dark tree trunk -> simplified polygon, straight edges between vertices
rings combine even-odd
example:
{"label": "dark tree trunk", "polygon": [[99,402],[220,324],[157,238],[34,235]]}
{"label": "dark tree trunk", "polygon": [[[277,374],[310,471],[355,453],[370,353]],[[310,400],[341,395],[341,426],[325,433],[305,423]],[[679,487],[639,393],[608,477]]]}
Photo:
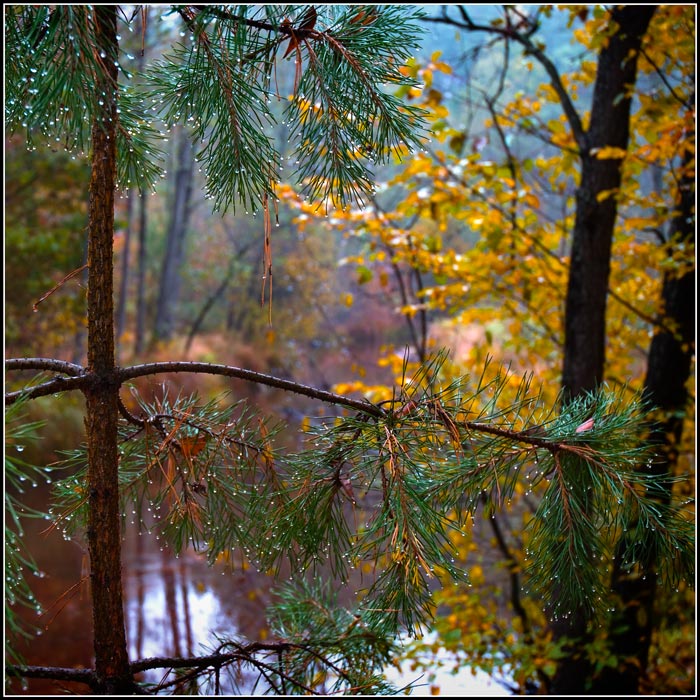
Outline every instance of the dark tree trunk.
{"label": "dark tree trunk", "polygon": [[167,237],[163,268],[160,283],[155,325],[156,338],[160,340],[169,340],[174,332],[175,314],[181,287],[181,270],[184,258],[185,241],[189,219],[194,165],[192,144],[187,134],[183,129],[180,133],[177,165],[171,209],[172,214]]}
{"label": "dark tree trunk", "polygon": [[[576,210],[566,302],[564,356],[562,386],[566,396],[575,397],[598,386],[604,377],[606,329],[606,305],[613,234],[617,212],[616,191],[621,184],[622,159],[598,159],[592,150],[608,146],[626,150],[628,146],[631,99],[627,96],[636,79],[638,49],[657,6],[618,6],[611,11],[611,18],[619,27],[599,56],[588,132],[585,134],[580,185],[577,191]],[[579,611],[573,611],[569,617],[556,619],[551,625],[555,640],[569,637],[572,641],[559,665],[549,690],[554,694],[567,695],[591,692],[592,672],[582,647],[587,637],[588,618]]]}
{"label": "dark tree trunk", "polygon": [[626,96],[636,80],[637,52],[657,6],[621,6],[611,10],[611,19],[620,26],[599,56],[590,120],[590,127],[585,136],[585,146],[581,154],[582,164],[581,181],[577,191],[575,219],[566,303],[564,357],[562,386],[571,397],[595,389],[603,378],[605,358],[605,318],[612,240],[617,211],[616,191],[621,181],[622,159],[598,159],[591,150],[609,146],[627,150],[629,137],[630,98]]}
{"label": "dark tree trunk", "polygon": [[102,695],[133,691],[126,642],[122,596],[121,561],[121,521],[119,504],[117,424],[118,418],[118,386],[114,381],[113,257],[114,199],[116,167],[117,69],[115,64],[118,48],[116,32],[117,6],[95,6],[96,49],[104,52],[106,77],[95,85],[96,94],[104,94],[104,106],[92,128],[92,163],[89,206],[88,243],[88,368],[95,378],[86,392],[86,427],[88,451],[88,521],[87,538],[89,547],[95,662],[98,684],[94,690]]}
{"label": "dark tree trunk", "polygon": [[[678,459],[678,445],[681,439],[684,416],[689,409],[687,383],[691,373],[696,326],[695,273],[693,269],[680,277],[666,273],[662,290],[664,327],[656,331],[651,343],[644,389],[647,402],[656,409],[653,413],[654,425],[649,437],[657,455],[652,464],[653,473],[662,477],[674,472]],[[610,631],[612,653],[621,659],[633,659],[614,672],[606,670],[594,688],[594,692],[619,695],[633,695],[639,693],[640,681],[647,667],[652,633],[654,626],[654,604],[657,581],[653,552],[650,552],[642,571],[627,573],[616,567],[613,576],[613,589],[621,600],[621,611],[613,620]],[[668,246],[684,245],[691,249],[695,243],[695,224],[694,211],[695,191],[694,180],[688,175],[681,179],[680,197],[669,240]],[[668,505],[672,494],[663,486],[648,494]],[[624,552],[620,551],[616,559],[620,561]],[[624,539],[620,544],[620,550],[625,546]]]}

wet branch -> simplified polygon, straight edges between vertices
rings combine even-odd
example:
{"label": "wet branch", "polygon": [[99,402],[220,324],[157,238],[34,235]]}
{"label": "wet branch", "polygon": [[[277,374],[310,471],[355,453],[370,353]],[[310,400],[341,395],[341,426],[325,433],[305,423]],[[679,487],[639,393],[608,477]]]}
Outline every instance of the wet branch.
{"label": "wet branch", "polygon": [[156,362],[117,369],[117,375],[120,383],[139,377],[162,373],[177,373],[184,372],[225,376],[264,385],[302,395],[328,403],[347,407],[378,418],[386,414],[384,410],[366,400],[354,399],[292,381],[261,373],[232,366],[199,362],[176,361],[174,362]]}
{"label": "wet branch", "polygon": [[[225,376],[264,385],[305,396],[328,403],[353,409],[377,418],[386,415],[384,410],[366,400],[355,399],[273,376],[232,366],[198,362],[175,361],[149,363],[123,368],[115,368],[112,379],[120,385],[129,380],[139,377],[163,373],[177,373],[184,372]],[[95,375],[80,365],[47,358],[8,359],[5,364],[6,370],[31,370],[61,372],[70,377],[58,377],[45,383],[5,394],[5,404],[9,405],[22,398],[35,398],[74,389],[83,389],[95,380]],[[122,413],[129,421],[139,423],[127,412],[121,405]]]}
{"label": "wet branch", "polygon": [[[266,671],[279,676],[301,689],[312,695],[317,693],[285,674],[278,668],[271,666],[256,658],[256,654],[263,653],[281,654],[292,651],[304,651],[310,653],[331,668],[337,670],[331,660],[303,645],[286,642],[269,643],[253,642],[244,646],[236,645],[236,651],[191,657],[153,657],[136,661],[130,664],[130,672],[135,675],[144,671],[156,669],[191,669],[187,676],[193,680],[205,673],[209,669],[219,670],[223,667],[235,663],[247,663],[255,667],[262,673]],[[93,688],[98,686],[98,677],[93,669],[78,669],[58,667],[15,665],[7,665],[5,671],[7,676],[83,683]],[[181,677],[167,685],[183,683]],[[146,688],[141,688],[141,694],[150,694]],[[158,685],[158,690],[162,690],[166,685]]]}

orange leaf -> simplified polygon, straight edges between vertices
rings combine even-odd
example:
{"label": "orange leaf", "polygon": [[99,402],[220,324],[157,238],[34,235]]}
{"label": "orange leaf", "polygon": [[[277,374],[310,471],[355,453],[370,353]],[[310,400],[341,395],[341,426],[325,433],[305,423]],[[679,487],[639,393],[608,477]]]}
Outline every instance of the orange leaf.
{"label": "orange leaf", "polygon": [[302,17],[299,26],[291,29],[289,20],[284,20],[283,26],[289,27],[290,34],[289,45],[283,57],[286,58],[290,53],[298,48],[300,41],[306,38],[306,34],[314,29],[317,17],[317,12],[315,7],[311,6]]}
{"label": "orange leaf", "polygon": [[206,447],[207,441],[206,435],[198,435],[200,436],[185,437],[180,440],[180,447],[183,454],[187,459],[191,459],[201,452]]}

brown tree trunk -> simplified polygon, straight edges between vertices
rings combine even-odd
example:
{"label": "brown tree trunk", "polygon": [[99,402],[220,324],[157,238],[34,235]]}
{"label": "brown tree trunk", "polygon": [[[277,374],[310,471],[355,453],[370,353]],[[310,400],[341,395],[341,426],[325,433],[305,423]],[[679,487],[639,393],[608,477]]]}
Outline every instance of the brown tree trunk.
{"label": "brown tree trunk", "polygon": [[95,665],[98,682],[95,691],[104,694],[130,692],[133,688],[129,668],[123,612],[121,568],[121,520],[119,503],[117,426],[118,416],[118,386],[115,382],[113,283],[114,196],[116,169],[117,69],[115,65],[118,47],[116,32],[117,6],[99,6],[94,7],[96,28],[96,50],[104,51],[106,76],[95,85],[95,93],[104,95],[104,105],[92,128],[92,163],[89,204],[88,245],[88,368],[95,378],[86,392],[86,428],[88,448],[88,527],[87,534],[90,559]]}
{"label": "brown tree trunk", "polygon": [[[616,190],[620,187],[622,172],[622,159],[598,159],[592,150],[610,146],[625,150],[628,146],[631,99],[627,96],[636,79],[638,50],[657,6],[618,6],[611,11],[611,20],[619,26],[599,55],[589,126],[581,154],[582,162],[581,181],[577,191],[576,210],[566,302],[564,356],[562,386],[566,396],[573,397],[594,389],[602,382],[604,375],[606,331],[606,307],[613,233],[617,214]],[[591,693],[592,671],[582,648],[587,638],[588,618],[580,611],[574,610],[570,616],[557,618],[551,625],[555,640],[572,639],[566,655],[559,664],[549,689],[551,693],[563,695]]]}

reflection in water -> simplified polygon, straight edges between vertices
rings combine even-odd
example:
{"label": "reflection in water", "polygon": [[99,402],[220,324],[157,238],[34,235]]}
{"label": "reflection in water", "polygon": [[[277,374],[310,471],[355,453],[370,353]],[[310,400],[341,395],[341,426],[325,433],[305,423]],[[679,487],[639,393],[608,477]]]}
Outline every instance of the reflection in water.
{"label": "reflection in water", "polygon": [[[152,551],[153,536],[136,536],[125,542],[124,588],[127,632],[130,659],[139,659],[161,656],[183,657],[207,655],[217,645],[217,637],[259,639],[265,632],[265,611],[271,580],[255,572],[231,571],[221,566],[208,567],[201,557],[189,551],[177,558],[167,549]],[[244,692],[254,679],[242,675],[236,687],[227,688],[222,675],[222,691]],[[162,669],[144,673],[141,680],[151,683],[167,682]]]}
{"label": "reflection in water", "polygon": [[[154,657],[195,656],[209,654],[217,644],[217,636],[249,641],[265,640],[268,632],[265,615],[271,601],[273,579],[252,569],[219,564],[209,567],[202,556],[188,550],[176,558],[173,551],[161,546],[154,534],[139,535],[135,526],[127,528],[122,551],[124,582],[125,614],[129,655],[132,660]],[[57,530],[46,531],[47,522],[27,520],[25,530],[26,541],[44,576],[31,579],[32,588],[46,612],[38,621],[35,616],[31,621],[41,625],[40,635],[17,645],[27,664],[81,668],[92,666],[91,608],[87,582],[80,583],[87,561],[85,548],[77,540],[66,541]],[[465,668],[457,677],[447,673],[436,680],[443,694],[474,695],[508,694],[494,682],[481,682]],[[85,685],[31,679],[24,687],[14,681],[6,691],[19,695],[86,694]],[[267,687],[256,683],[257,675],[249,671],[233,678],[221,677],[221,693],[226,694],[263,694]],[[171,682],[174,676],[164,678],[165,670],[147,672],[139,679],[150,683]],[[398,677],[392,672],[392,680],[400,686],[418,678],[420,673],[410,671]],[[39,508],[47,501],[36,488],[29,504]],[[426,680],[413,692],[418,695],[433,692]],[[340,599],[353,597],[354,586],[348,586]],[[198,694],[211,694],[211,689],[201,688]],[[29,620],[32,613],[22,612]]]}
{"label": "reflection in water", "polygon": [[[122,549],[125,609],[129,655],[132,660],[158,656],[190,656],[207,654],[217,643],[215,635],[256,641],[263,639],[267,633],[265,615],[273,582],[270,578],[251,569],[244,570],[222,565],[209,566],[201,555],[188,551],[177,557],[166,547],[161,548],[155,534],[139,535],[135,527],[127,527]],[[30,640],[19,640],[18,649],[27,664],[81,668],[92,666],[91,606],[87,580],[81,580],[87,560],[86,551],[79,537],[68,541],[55,529],[46,530],[46,521],[26,520],[25,540],[43,575],[31,578],[30,584],[46,613],[39,618],[24,610],[18,611],[29,622],[40,625],[39,633]],[[13,682],[9,690],[14,694],[44,695],[69,693],[86,694],[85,685],[31,679],[23,688],[19,682]],[[244,675],[239,680],[238,688],[221,688],[244,694],[255,679]],[[47,496],[36,489],[26,504],[41,508]],[[144,674],[141,680],[157,683],[163,679],[163,669]]]}

